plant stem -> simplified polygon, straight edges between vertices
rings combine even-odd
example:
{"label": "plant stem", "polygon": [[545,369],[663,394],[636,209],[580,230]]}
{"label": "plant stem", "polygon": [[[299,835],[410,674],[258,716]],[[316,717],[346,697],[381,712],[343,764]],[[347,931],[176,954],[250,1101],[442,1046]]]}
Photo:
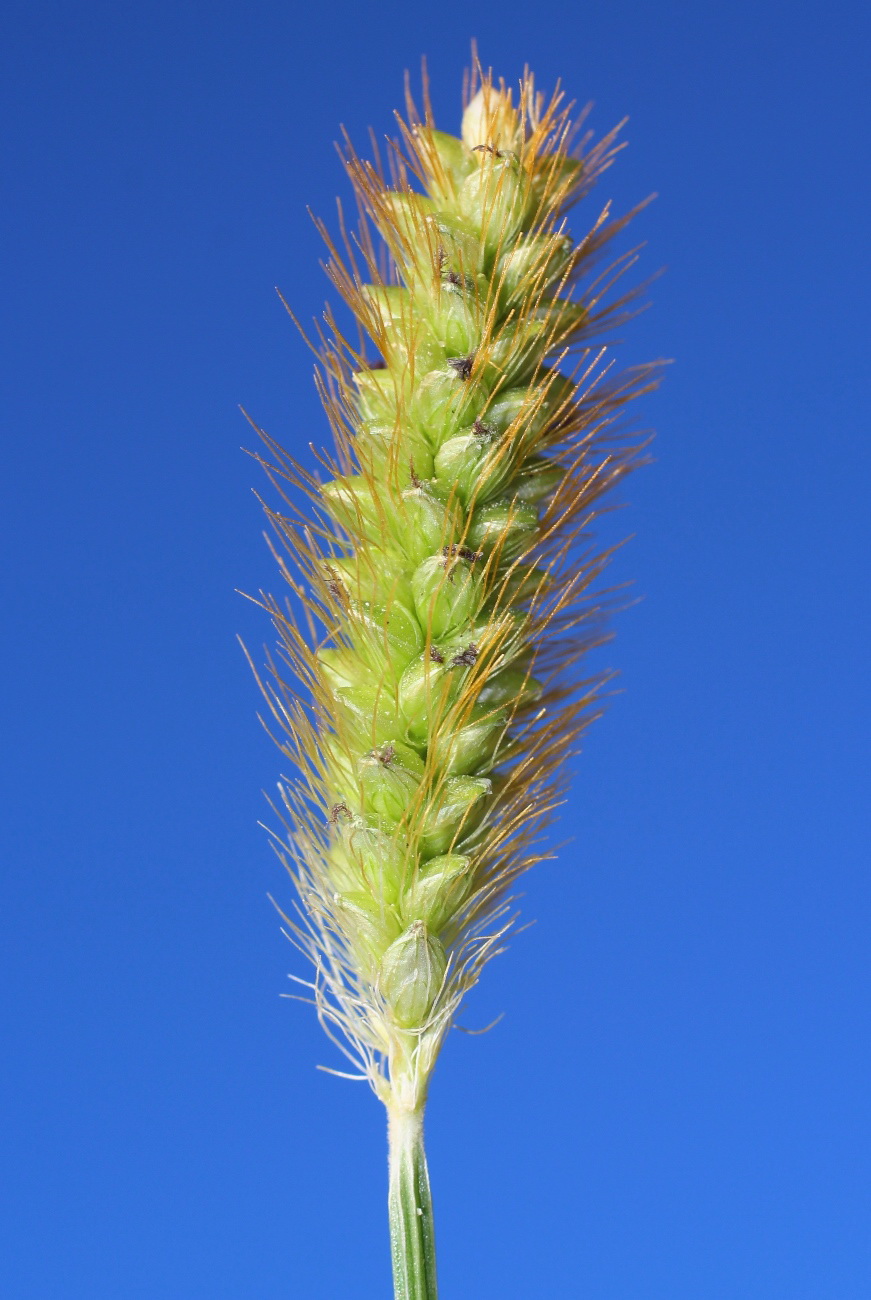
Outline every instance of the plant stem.
{"label": "plant stem", "polygon": [[388,1201],[395,1300],[437,1300],[437,1287],[434,1228],[431,1194],[423,1138],[423,1105],[417,1109],[409,1110],[391,1107],[388,1111],[389,1161],[389,1197]]}

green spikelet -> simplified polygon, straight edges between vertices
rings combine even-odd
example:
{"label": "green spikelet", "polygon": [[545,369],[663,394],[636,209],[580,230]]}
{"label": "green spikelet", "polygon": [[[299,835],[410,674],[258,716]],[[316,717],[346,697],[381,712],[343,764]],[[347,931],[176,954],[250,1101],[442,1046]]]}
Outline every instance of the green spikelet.
{"label": "green spikelet", "polygon": [[564,790],[566,761],[598,707],[602,680],[581,680],[577,664],[602,638],[603,599],[595,585],[607,558],[588,539],[599,501],[638,461],[639,446],[614,428],[622,407],[656,380],[651,366],[611,378],[596,338],[625,314],[629,298],[604,301],[615,274],[591,276],[607,243],[627,222],[603,212],[579,242],[568,231],[566,214],[613,159],[615,136],[569,151],[573,131],[558,94],[547,104],[526,77],[515,108],[511,94],[488,79],[470,85],[460,138],[435,130],[428,102],[420,115],[410,101],[388,182],[380,168],[347,151],[347,166],[363,215],[360,232],[341,255],[331,243],[330,277],[377,354],[374,361],[332,328],[321,349],[320,389],[336,441],[323,483],[296,464],[266,435],[270,474],[287,507],[267,514],[291,564],[280,561],[293,595],[288,608],[267,599],[295,685],[276,661],[264,689],[299,778],[280,787],[287,834],[275,842],[298,887],[305,920],[290,930],[316,967],[310,991],[322,1021],[391,1110],[391,1200],[396,1294],[405,1298],[436,1295],[431,1217],[420,1122],[433,1064],[461,1001],[512,925],[511,884],[540,857],[539,838]]}

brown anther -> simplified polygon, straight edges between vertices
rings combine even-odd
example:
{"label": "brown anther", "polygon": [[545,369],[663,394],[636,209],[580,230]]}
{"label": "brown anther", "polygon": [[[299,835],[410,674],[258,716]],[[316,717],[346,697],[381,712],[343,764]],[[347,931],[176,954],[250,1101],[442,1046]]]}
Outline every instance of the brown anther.
{"label": "brown anther", "polygon": [[479,418],[473,422],[472,431],[475,436],[484,439],[490,439],[495,436],[495,431],[487,424]]}
{"label": "brown anther", "polygon": [[410,458],[409,463],[410,475],[413,486],[418,489],[423,485],[415,470],[413,459]]}
{"label": "brown anther", "polygon": [[451,666],[456,667],[460,666],[465,667],[473,667],[479,654],[477,647],[473,642],[468,647],[453,657],[451,661]]}
{"label": "brown anther", "polygon": [[375,755],[379,761],[385,766],[389,767],[392,763],[395,757],[395,750],[393,744],[389,743],[379,751],[375,751]]}
{"label": "brown anther", "polygon": [[330,811],[329,818],[329,823],[333,825],[338,823],[340,816],[344,815],[350,818],[351,814],[346,804],[342,802],[333,805]]}
{"label": "brown anther", "polygon": [[481,151],[486,152],[498,158],[505,156],[503,153],[489,144],[485,143],[473,147],[472,151]]}
{"label": "brown anther", "polygon": [[448,358],[447,364],[453,369],[461,380],[466,381],[470,378],[475,359],[473,354],[465,357],[453,358]]}
{"label": "brown anther", "polygon": [[430,658],[433,662],[441,664],[444,663],[444,657],[440,650],[436,646],[432,645],[430,648],[429,653]]}
{"label": "brown anther", "polygon": [[445,559],[452,558],[460,558],[472,564],[483,556],[483,552],[476,552],[464,546],[456,544],[443,546],[443,555]]}
{"label": "brown anther", "polygon": [[327,588],[337,601],[344,602],[346,593],[341,580],[334,569],[327,567]]}
{"label": "brown anther", "polygon": [[455,286],[459,286],[463,285],[463,280],[459,273],[454,270],[449,270],[445,278],[446,278],[447,282]]}

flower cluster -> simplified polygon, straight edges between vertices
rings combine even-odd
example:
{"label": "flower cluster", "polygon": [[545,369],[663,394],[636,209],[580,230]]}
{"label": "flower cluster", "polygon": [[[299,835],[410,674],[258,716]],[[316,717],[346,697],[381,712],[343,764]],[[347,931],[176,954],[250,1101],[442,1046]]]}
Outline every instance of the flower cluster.
{"label": "flower cluster", "polygon": [[639,445],[617,427],[622,407],[656,380],[650,366],[613,377],[597,338],[625,314],[630,295],[614,301],[609,289],[632,255],[593,278],[604,248],[627,222],[604,211],[581,240],[572,240],[565,215],[612,159],[616,141],[577,141],[559,96],[546,103],[526,78],[517,102],[487,77],[470,91],[460,138],[435,130],[428,104],[421,115],[411,103],[387,173],[349,150],[346,161],[362,212],[360,229],[341,254],[331,242],[331,277],[377,356],[347,341],[330,315],[321,350],[320,389],[336,437],[326,482],[302,469],[266,435],[268,472],[284,494],[285,508],[267,511],[287,557],[280,560],[293,594],[287,607],[266,597],[281,639],[264,688],[299,778],[280,786],[286,834],[275,841],[297,884],[302,911],[291,932],[316,964],[311,992],[322,1019],[385,1101],[420,1107],[439,1047],[460,1001],[512,923],[511,883],[541,855],[541,834],[564,789],[566,760],[600,704],[602,680],[583,678],[576,666],[603,635],[599,576],[608,557],[589,538],[600,498],[638,462]]}

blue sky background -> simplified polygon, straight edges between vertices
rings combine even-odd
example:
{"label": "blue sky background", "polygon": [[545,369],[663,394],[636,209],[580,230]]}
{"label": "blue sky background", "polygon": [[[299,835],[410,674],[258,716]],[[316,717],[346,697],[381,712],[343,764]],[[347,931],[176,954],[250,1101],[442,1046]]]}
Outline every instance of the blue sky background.
{"label": "blue sky background", "polygon": [[648,272],[667,265],[651,311],[632,325],[624,358],[675,357],[666,385],[642,415],[658,428],[657,461],[624,491],[629,507],[608,529],[636,534],[616,568],[644,599],[624,615],[606,661],[621,669],[623,692],[589,738],[563,825],[573,846],[528,881],[526,910],[537,922],[491,970],[464,1018],[474,1025],[508,1012],[492,1035],[451,1038],[434,1082],[429,1135],[445,1300],[554,1296],[607,1300],[866,1300],[871,1291],[869,734],[868,8],[857,3],[504,3],[409,5],[15,3],[2,21],[3,202],[2,737],[2,1235],[0,1293],[12,1300],[262,1300],[389,1296],[382,1115],[366,1089],[315,1072],[335,1059],[308,1012],[279,998],[296,963],[265,897],[287,890],[256,823],[281,764],[253,718],[259,703],[234,637],[259,645],[269,628],[233,591],[278,585],[262,536],[239,402],[297,453],[325,437],[307,353],[272,291],[277,283],[305,319],[318,313],[326,291],[306,204],[329,218],[345,184],[332,145],[339,129],[389,131],[406,69],[428,55],[439,122],[456,130],[469,38],[512,81],[528,61],[545,87],[561,76],[602,132],[628,112],[630,146],[597,193],[625,206],[656,189],[661,197],[637,222]]}

